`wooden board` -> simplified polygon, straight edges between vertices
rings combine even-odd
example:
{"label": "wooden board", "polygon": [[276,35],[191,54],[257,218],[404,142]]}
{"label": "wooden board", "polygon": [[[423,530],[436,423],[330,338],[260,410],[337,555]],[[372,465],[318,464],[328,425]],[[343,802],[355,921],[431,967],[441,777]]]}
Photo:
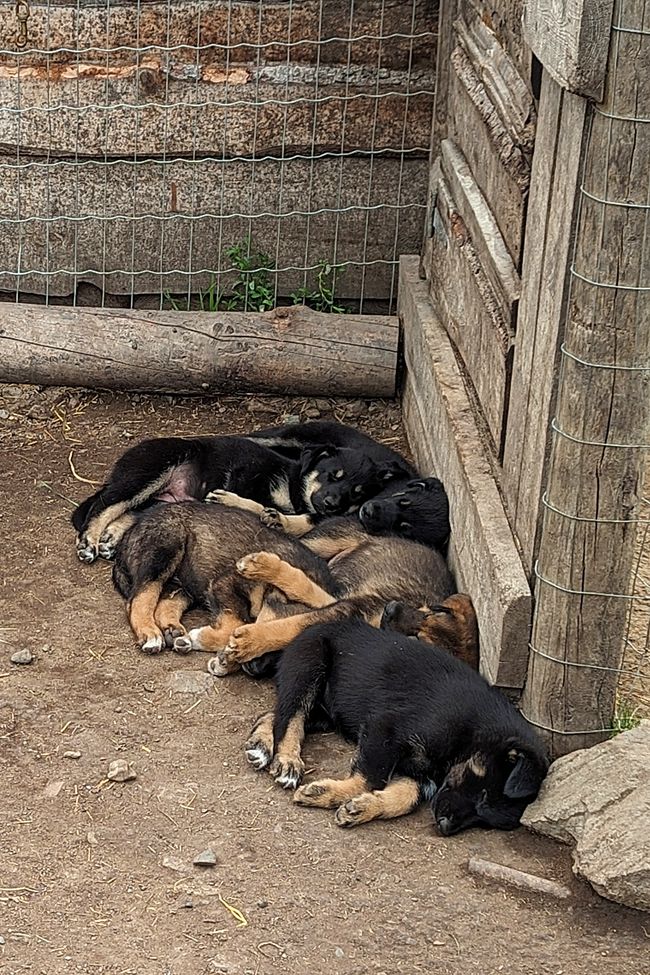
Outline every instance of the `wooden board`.
{"label": "wooden board", "polygon": [[238,66],[216,71],[208,80],[203,70],[201,80],[175,78],[164,72],[153,56],[148,63],[146,87],[139,80],[141,73],[133,66],[123,69],[109,67],[112,76],[106,81],[104,65],[77,78],[77,71],[57,77],[25,67],[17,78],[12,67],[0,72],[0,151],[37,155],[111,158],[172,156],[182,154],[224,157],[256,155],[391,150],[408,149],[428,146],[431,124],[433,81],[431,71],[387,72],[379,86],[371,83],[376,73],[360,74],[359,82],[345,80],[345,71],[337,71],[328,83],[327,73],[310,66],[294,69],[289,83],[286,70]]}
{"label": "wooden board", "polygon": [[574,217],[579,199],[579,171],[586,128],[586,101],[565,92],[546,72],[543,77],[537,138],[533,160],[531,194],[528,209],[524,255],[522,296],[519,308],[504,456],[502,485],[510,517],[521,546],[526,569],[530,572],[534,562],[542,492],[548,455],[549,428],[556,392],[559,349],[563,334],[566,305],[567,275]]}
{"label": "wooden board", "polygon": [[524,7],[523,24],[524,37],[543,65],[560,86],[584,97],[599,101],[603,95],[614,0],[528,0]]}
{"label": "wooden board", "polygon": [[433,308],[426,283],[419,279],[417,257],[402,257],[400,264],[399,310],[404,336],[404,349],[407,371],[404,400],[405,422],[410,443],[419,465],[423,470],[434,471],[443,481],[450,497],[452,531],[450,547],[450,561],[460,587],[471,595],[478,615],[481,643],[481,669],[488,679],[503,686],[521,687],[526,670],[531,604],[530,591],[504,511],[488,457],[485,451],[450,341]]}
{"label": "wooden board", "polygon": [[397,319],[389,317],[324,315],[302,307],[283,307],[267,313],[189,313],[48,308],[0,303],[0,382],[202,394],[260,392],[311,395],[394,396],[399,332]]}
{"label": "wooden board", "polygon": [[614,714],[633,573],[636,566],[637,519],[647,519],[647,508],[642,502],[644,465],[650,440],[650,211],[647,206],[650,178],[650,35],[637,33],[647,25],[647,0],[629,0],[623,7],[629,32],[620,35],[609,60],[605,102],[592,114],[581,177],[584,188],[571,258],[571,284],[567,308],[563,360],[555,410],[556,420],[547,480],[547,500],[539,547],[532,651],[523,707],[530,720],[551,731],[551,746],[555,756],[608,738]]}
{"label": "wooden board", "polygon": [[[204,159],[138,163],[89,161],[80,168],[63,160],[54,166],[35,161],[17,173],[13,160],[0,158],[0,289],[60,295],[70,295],[83,280],[115,294],[181,292],[209,287],[210,273],[194,274],[190,280],[186,271],[222,270],[230,265],[224,250],[251,235],[254,249],[269,255],[274,266],[291,269],[277,276],[278,291],[285,296],[305,282],[299,266],[314,266],[321,260],[354,262],[339,276],[337,294],[342,300],[358,297],[362,290],[367,298],[385,298],[390,292],[396,268],[391,262],[402,250],[419,248],[427,182],[426,159],[405,160],[333,159],[249,162]],[[80,273],[50,273],[48,277],[29,271],[75,270]],[[219,276],[220,287],[227,288],[233,275]],[[2,224],[3,220],[15,221],[18,211],[25,224]],[[57,219],[48,224],[41,219],[49,213]],[[19,267],[23,270],[19,281],[14,271]]]}
{"label": "wooden board", "polygon": [[518,267],[520,262],[526,201],[530,179],[530,169],[536,114],[532,96],[511,58],[500,46],[494,33],[477,17],[458,17],[454,25],[457,43],[451,54],[448,102],[448,132],[465,156],[477,183],[489,203],[514,263]]}
{"label": "wooden board", "polygon": [[[440,176],[435,208],[430,271],[431,291],[439,305],[447,332],[458,349],[476,392],[493,441],[492,448],[495,456],[499,455],[503,435],[512,341],[510,319],[504,311],[505,299],[501,289],[495,290],[485,270],[470,231],[453,198],[445,176]],[[468,181],[470,199],[477,204],[476,224],[482,219],[480,192]],[[443,162],[458,174],[451,165],[450,150],[443,153]],[[481,236],[479,247],[486,249],[486,239]]]}
{"label": "wooden board", "polygon": [[522,17],[527,1],[521,0],[470,0],[471,6],[477,10],[480,19],[495,35],[501,48],[505,51],[515,64],[519,73],[524,80],[528,84],[530,80],[531,60],[531,51],[522,33]]}
{"label": "wooden board", "polygon": [[[23,63],[39,63],[38,48],[51,51],[50,60],[57,63],[76,62],[76,53],[60,49],[80,47],[100,49],[188,45],[188,49],[173,50],[172,61],[187,64],[189,72],[196,62],[195,44],[203,47],[200,62],[246,62],[255,57],[257,47],[262,43],[265,62],[293,61],[347,64],[349,54],[351,64],[377,64],[380,57],[382,68],[405,68],[422,60],[430,60],[435,41],[437,3],[430,0],[409,0],[408,9],[402,0],[356,0],[353,6],[346,0],[295,0],[291,3],[268,0],[214,0],[199,3],[194,0],[173,0],[173,12],[168,3],[154,0],[120,0],[109,5],[99,0],[31,0],[28,24],[28,49],[20,56]],[[0,0],[0,49],[14,50],[17,28],[15,0]],[[117,50],[116,55],[127,61],[131,53]],[[332,39],[325,43],[317,46],[318,39]],[[15,58],[7,58],[7,62],[15,65]]]}

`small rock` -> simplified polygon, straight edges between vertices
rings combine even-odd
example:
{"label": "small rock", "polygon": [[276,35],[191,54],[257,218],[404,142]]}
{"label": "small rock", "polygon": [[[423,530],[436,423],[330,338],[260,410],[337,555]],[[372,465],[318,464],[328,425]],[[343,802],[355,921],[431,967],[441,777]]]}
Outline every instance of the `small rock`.
{"label": "small rock", "polygon": [[25,648],[25,649],[20,650],[13,653],[10,658],[11,662],[15,664],[20,664],[24,665],[29,664],[33,661],[33,656],[29,649]]}
{"label": "small rock", "polygon": [[314,407],[312,408],[308,408],[305,412],[305,416],[310,419],[316,419],[320,417],[321,413],[319,409]]}
{"label": "small rock", "polygon": [[98,846],[98,841],[96,835],[93,831],[89,831],[86,838],[89,845],[94,846]]}
{"label": "small rock", "polygon": [[337,947],[334,952],[334,953],[337,958],[342,958],[346,955],[344,951],[341,947]]}
{"label": "small rock", "polygon": [[216,855],[209,847],[196,856],[193,861],[194,865],[210,867],[216,865],[217,861]]}
{"label": "small rock", "polygon": [[82,754],[81,751],[75,750],[68,750],[63,753],[63,757],[70,759],[80,759]]}
{"label": "small rock", "polygon": [[295,414],[285,415],[283,422],[286,424],[296,424],[300,422],[300,416]]}
{"label": "small rock", "polygon": [[268,907],[268,901],[264,899],[262,899],[257,901],[257,907],[261,909]]}
{"label": "small rock", "polygon": [[315,407],[322,412],[326,412],[330,410],[330,404],[328,400],[319,398],[315,400]]}
{"label": "small rock", "polygon": [[124,782],[132,780],[137,777],[136,772],[131,768],[126,760],[122,759],[118,759],[110,763],[107,774],[109,780],[119,782]]}
{"label": "small rock", "polygon": [[192,897],[186,894],[182,894],[178,899],[176,903],[176,907],[183,909],[192,909],[194,906]]}
{"label": "small rock", "polygon": [[10,415],[8,411],[4,409],[0,409],[0,419],[1,419],[5,420],[9,418],[9,414]]}
{"label": "small rock", "polygon": [[64,784],[64,780],[52,780],[46,784],[44,791],[44,795],[49,798],[56,798],[59,794]]}
{"label": "small rock", "polygon": [[364,404],[358,401],[350,404],[346,407],[344,412],[347,417],[357,417],[362,415],[366,410],[366,408]]}
{"label": "small rock", "polygon": [[162,858],[162,866],[177,872],[182,872],[187,869],[184,861],[177,857],[169,855]]}
{"label": "small rock", "polygon": [[184,670],[174,672],[170,675],[169,684],[171,691],[177,693],[200,694],[207,694],[214,686],[214,677],[205,671],[196,671]]}

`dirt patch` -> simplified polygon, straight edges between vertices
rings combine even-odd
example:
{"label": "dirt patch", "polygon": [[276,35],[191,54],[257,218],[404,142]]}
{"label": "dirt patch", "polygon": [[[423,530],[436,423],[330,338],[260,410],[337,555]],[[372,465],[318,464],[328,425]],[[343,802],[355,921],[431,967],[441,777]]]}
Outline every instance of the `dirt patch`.
{"label": "dirt patch", "polygon": [[[472,832],[446,841],[434,832],[427,809],[399,821],[340,831],[329,813],[294,808],[288,796],[246,765],[241,748],[253,719],[272,702],[272,687],[238,676],[204,685],[205,655],[145,657],[136,652],[106,564],[84,567],[76,560],[69,517],[72,507],[92,489],[74,476],[97,480],[130,441],[152,434],[233,432],[316,411],[354,422],[397,447],[405,448],[396,404],[268,399],[177,402],[167,398],[8,388],[0,392],[2,578],[0,634],[0,848],[0,971],[10,973],[104,973],[112,975],[272,975],[400,973],[557,975],[563,972],[638,975],[648,972],[648,918],[604,903],[571,876],[569,851],[520,831],[510,834]],[[568,883],[574,896],[568,904],[492,886],[470,877],[465,865],[472,854]],[[330,774],[345,772],[350,750],[331,735],[312,738],[305,753],[310,766]],[[108,765],[117,758],[129,762],[138,777],[122,784],[107,780]],[[9,663],[12,651],[30,648],[35,661],[26,667]],[[209,847],[217,854],[214,867],[192,866],[194,857]],[[177,671],[193,671],[196,679],[174,677]]]}

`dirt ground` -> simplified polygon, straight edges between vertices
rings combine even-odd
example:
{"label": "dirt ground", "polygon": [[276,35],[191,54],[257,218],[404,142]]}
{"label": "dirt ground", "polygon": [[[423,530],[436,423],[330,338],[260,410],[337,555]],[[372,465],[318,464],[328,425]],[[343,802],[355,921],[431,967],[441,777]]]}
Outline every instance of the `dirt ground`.
{"label": "dirt ground", "polygon": [[[153,434],[239,431],[318,410],[356,423],[399,446],[403,444],[396,405],[271,400],[191,402],[149,397],[9,388],[0,391],[0,527],[3,554],[0,576],[0,972],[178,975],[303,975],[307,972],[348,975],[436,972],[440,975],[650,973],[650,917],[606,903],[572,877],[568,850],[519,831],[509,834],[474,832],[444,840],[435,833],[426,807],[406,819],[341,831],[329,813],[293,807],[290,797],[246,765],[241,748],[253,720],[272,701],[272,687],[239,676],[212,682],[204,693],[179,693],[177,672],[205,673],[206,655],[145,657],[136,652],[106,563],[85,567],[76,560],[69,518],[73,506],[93,488],[79,479],[100,480],[107,467],[132,440]],[[466,868],[472,854],[568,883],[572,897],[565,903],[477,881]],[[350,750],[330,735],[310,740],[306,753],[310,766],[329,773],[344,772]],[[118,757],[131,762],[138,778],[121,785],[106,780],[107,764]],[[215,867],[193,867],[192,858],[210,846],[217,855]],[[27,646],[35,656],[29,667],[9,663],[10,653]]]}

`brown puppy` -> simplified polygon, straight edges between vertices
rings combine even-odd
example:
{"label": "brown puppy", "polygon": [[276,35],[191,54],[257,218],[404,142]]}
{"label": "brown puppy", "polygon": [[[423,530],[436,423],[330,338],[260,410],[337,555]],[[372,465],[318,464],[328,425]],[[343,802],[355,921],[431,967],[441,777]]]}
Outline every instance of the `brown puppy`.
{"label": "brown puppy", "polygon": [[[369,536],[361,526],[344,519],[333,519],[302,538],[303,544],[316,554],[328,560],[335,586],[316,587],[291,561],[280,558],[274,552],[258,552],[239,560],[237,568],[241,575],[250,581],[276,587],[291,600],[313,607],[312,611],[277,620],[265,620],[236,628],[224,650],[207,667],[214,673],[223,672],[225,668],[252,660],[267,652],[280,650],[311,625],[353,617],[361,617],[375,627],[380,627],[386,604],[396,601],[433,608],[441,605],[456,592],[453,579],[440,553],[415,542],[393,536]],[[468,597],[458,597],[458,618],[463,617],[467,653],[476,657],[477,639],[474,614]],[[455,612],[450,605],[442,613]]]}

